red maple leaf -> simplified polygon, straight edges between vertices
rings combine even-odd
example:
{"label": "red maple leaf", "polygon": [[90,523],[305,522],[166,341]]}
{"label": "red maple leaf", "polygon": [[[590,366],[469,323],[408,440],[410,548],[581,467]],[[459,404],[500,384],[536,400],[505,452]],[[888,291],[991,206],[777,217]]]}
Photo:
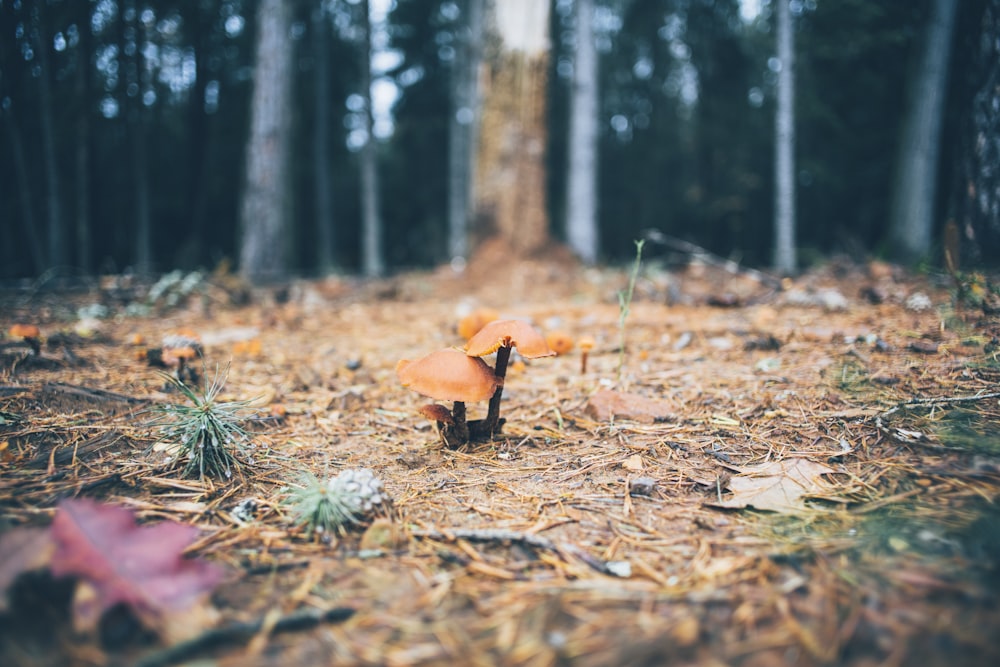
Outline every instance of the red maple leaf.
{"label": "red maple leaf", "polygon": [[51,535],[56,547],[49,567],[54,577],[75,576],[92,587],[94,596],[86,600],[86,610],[78,607],[74,611],[93,620],[115,605],[125,604],[149,627],[153,627],[169,613],[183,611],[197,602],[220,582],[224,574],[220,567],[208,562],[184,558],[183,551],[197,538],[199,531],[193,526],[172,522],[164,522],[148,526],[137,526],[132,511],[84,499],[62,501],[51,526]]}

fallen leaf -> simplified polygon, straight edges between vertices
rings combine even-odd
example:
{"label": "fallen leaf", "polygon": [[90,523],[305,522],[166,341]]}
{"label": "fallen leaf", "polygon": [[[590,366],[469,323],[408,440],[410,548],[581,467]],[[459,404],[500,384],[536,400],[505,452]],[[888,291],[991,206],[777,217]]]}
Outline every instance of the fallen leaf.
{"label": "fallen leaf", "polygon": [[643,465],[641,454],[633,454],[626,459],[622,464],[623,468],[634,471],[642,471],[644,466]]}
{"label": "fallen leaf", "polygon": [[50,561],[54,548],[48,529],[23,527],[13,529],[0,535],[0,613],[8,610],[7,592],[12,584],[21,574],[46,567]]}
{"label": "fallen leaf", "polygon": [[55,547],[50,566],[53,577],[76,576],[84,583],[74,601],[74,625],[79,629],[93,629],[104,612],[118,604],[126,604],[147,627],[156,630],[163,626],[169,615],[187,611],[203,599],[223,578],[222,568],[208,562],[184,558],[183,552],[198,536],[199,530],[193,526],[172,522],[164,522],[149,526],[137,526],[133,513],[125,509],[84,499],[74,499],[60,503],[51,527],[51,537]]}
{"label": "fallen leaf", "polygon": [[802,458],[793,458],[768,463],[764,465],[734,469],[740,474],[732,476],[727,486],[733,495],[706,504],[710,506],[726,508],[742,508],[751,507],[761,510],[790,513],[802,511],[805,507],[802,501],[803,496],[821,493],[830,488],[822,479],[822,475],[834,473],[833,468]]}
{"label": "fallen leaf", "polygon": [[608,421],[612,419],[623,419],[646,423],[652,423],[670,420],[674,418],[666,402],[662,400],[649,398],[642,395],[611,390],[598,390],[589,400],[586,407],[587,414],[597,421]]}

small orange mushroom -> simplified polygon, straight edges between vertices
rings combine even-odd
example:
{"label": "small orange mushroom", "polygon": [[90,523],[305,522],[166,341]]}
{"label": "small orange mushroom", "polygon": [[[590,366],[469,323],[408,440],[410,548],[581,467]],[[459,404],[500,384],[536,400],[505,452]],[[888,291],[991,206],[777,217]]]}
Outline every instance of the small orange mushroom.
{"label": "small orange mushroom", "polygon": [[454,437],[446,440],[449,445],[461,445],[469,440],[469,431],[466,419],[466,402],[476,402],[492,397],[501,382],[485,362],[478,358],[470,357],[455,348],[436,351],[416,361],[400,360],[396,367],[397,376],[403,385],[425,396],[439,400],[453,401],[452,418],[454,422],[452,430]]}
{"label": "small orange mushroom", "polygon": [[499,383],[490,401],[487,415],[484,426],[486,436],[491,438],[500,428],[500,405],[502,398],[503,386],[511,351],[515,346],[522,357],[530,359],[554,355],[542,335],[528,323],[520,320],[498,320],[488,324],[467,342],[466,354],[472,357],[481,357],[497,352],[494,372]]}
{"label": "small orange mushroom", "polygon": [[550,349],[554,351],[556,355],[562,355],[566,354],[572,350],[575,343],[573,338],[568,333],[561,331],[553,331],[546,334],[545,338],[546,342]]}
{"label": "small orange mushroom", "polygon": [[587,336],[580,338],[578,345],[581,352],[581,374],[586,374],[587,370],[587,365],[589,353],[595,346],[594,338]]}
{"label": "small orange mushroom", "polygon": [[467,341],[482,329],[485,325],[498,319],[499,315],[495,310],[484,308],[479,308],[459,320],[457,328],[458,335]]}
{"label": "small orange mushroom", "polygon": [[439,404],[433,403],[422,406],[418,411],[422,415],[435,423],[436,430],[443,443],[447,446],[450,446],[449,435],[455,422],[451,411]]}
{"label": "small orange mushroom", "polygon": [[22,338],[31,348],[34,355],[39,356],[41,351],[40,330],[36,325],[31,324],[15,323],[10,328],[8,333],[11,337],[18,338]]}

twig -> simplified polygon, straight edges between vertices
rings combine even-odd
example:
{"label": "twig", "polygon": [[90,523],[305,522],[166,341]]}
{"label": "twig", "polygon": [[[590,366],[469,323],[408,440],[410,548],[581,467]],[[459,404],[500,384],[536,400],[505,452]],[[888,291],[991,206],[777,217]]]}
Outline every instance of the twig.
{"label": "twig", "polygon": [[500,542],[505,543],[514,542],[554,553],[565,560],[572,556],[581,561],[600,573],[617,576],[605,561],[594,557],[573,545],[561,544],[543,537],[521,532],[499,529],[455,529],[446,531],[430,530],[419,530],[410,532],[415,537],[449,542],[458,539],[467,540],[473,542]]}
{"label": "twig", "polygon": [[[263,618],[254,621],[235,623],[217,628],[213,628],[190,640],[179,643],[148,655],[136,663],[137,667],[165,667],[192,659],[196,655],[209,649],[224,644],[247,640],[259,632],[264,624]],[[343,621],[351,617],[357,610],[346,607],[335,607],[330,609],[303,609],[283,616],[272,626],[271,633],[300,630],[310,628],[323,623],[331,623]]]}
{"label": "twig", "polygon": [[968,396],[917,398],[907,400],[900,403],[891,408],[876,415],[876,419],[880,424],[882,419],[891,415],[909,406],[920,405],[931,406],[958,403],[976,402],[996,398],[1000,398],[1000,392],[993,392],[991,393]]}
{"label": "twig", "polygon": [[731,273],[746,275],[772,288],[779,289],[781,285],[781,280],[775,276],[750,268],[742,267],[735,261],[722,258],[695,244],[663,233],[655,229],[649,229],[644,232],[645,239],[653,242],[697,257],[710,265],[722,268]]}

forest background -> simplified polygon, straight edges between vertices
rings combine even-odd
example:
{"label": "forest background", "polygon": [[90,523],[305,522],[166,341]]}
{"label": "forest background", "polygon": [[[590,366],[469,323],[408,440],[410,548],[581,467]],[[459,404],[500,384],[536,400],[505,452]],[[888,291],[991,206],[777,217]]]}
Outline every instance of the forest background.
{"label": "forest background", "polygon": [[[942,263],[942,247],[980,264],[1000,255],[1000,0],[926,0],[876,3],[860,0],[426,0],[0,0],[0,280],[235,266],[251,280],[337,272],[381,275],[409,268],[472,261],[480,244],[497,235],[517,251],[537,254],[564,240],[585,261],[622,262],[634,255],[633,241],[654,229],[748,264],[792,270],[836,253]],[[782,73],[791,74],[790,137],[780,133]],[[794,230],[792,266],[778,255],[781,224]],[[513,32],[543,29],[541,40],[517,42],[504,15],[519,17]],[[792,57],[776,55],[784,10]],[[781,141],[794,160],[781,165]],[[782,173],[791,174],[790,187],[779,188]]]}

